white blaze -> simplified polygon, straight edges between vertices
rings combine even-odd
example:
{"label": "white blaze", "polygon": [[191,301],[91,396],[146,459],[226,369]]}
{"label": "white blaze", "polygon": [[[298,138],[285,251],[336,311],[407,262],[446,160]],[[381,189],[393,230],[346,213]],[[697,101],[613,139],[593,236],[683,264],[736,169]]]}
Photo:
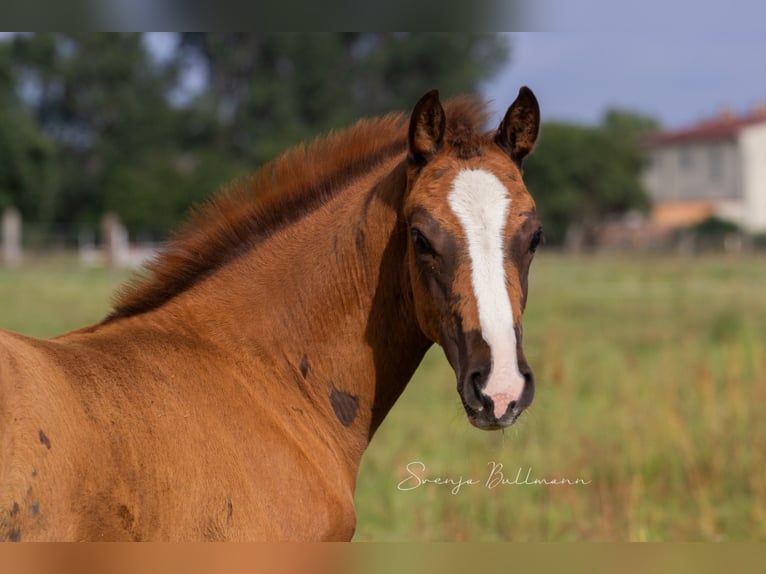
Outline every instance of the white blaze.
{"label": "white blaze", "polygon": [[482,336],[491,349],[492,367],[483,393],[493,401],[495,417],[499,418],[505,413],[511,401],[519,401],[524,387],[524,379],[518,368],[512,306],[507,292],[504,264],[504,229],[511,201],[504,185],[494,174],[483,170],[467,170],[460,171],[455,179],[448,199],[450,207],[461,223],[467,242],[470,260],[472,284],[477,303]]}

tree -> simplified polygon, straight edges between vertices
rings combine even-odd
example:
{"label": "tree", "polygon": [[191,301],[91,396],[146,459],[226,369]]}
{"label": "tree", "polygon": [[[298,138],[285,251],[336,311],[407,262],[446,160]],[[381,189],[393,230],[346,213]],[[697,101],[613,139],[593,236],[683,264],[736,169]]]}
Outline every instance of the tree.
{"label": "tree", "polygon": [[[234,177],[246,175],[287,148],[333,128],[342,128],[360,117],[395,110],[408,110],[426,90],[440,86],[444,97],[476,90],[508,56],[504,38],[486,34],[345,33],[277,34],[178,34],[177,47],[166,60],[158,61],[147,51],[142,34],[43,33],[15,35],[8,46],[13,85],[53,149],[59,181],[50,197],[52,218],[73,230],[83,223],[93,226],[105,209],[117,211],[132,232],[162,236],[182,218],[190,205],[207,197]],[[191,70],[206,78],[199,92],[190,93],[183,83],[184,73]]]}
{"label": "tree", "polygon": [[[260,165],[289,146],[328,130],[347,125],[357,118],[397,110],[407,110],[430,88],[439,87],[445,97],[476,91],[480,82],[490,77],[505,60],[509,50],[502,37],[485,34],[349,33],[227,34],[182,34],[180,57],[205,67],[210,86],[192,105],[192,109],[215,125],[206,130],[219,148],[236,157]],[[196,121],[197,130],[205,121]]]}
{"label": "tree", "polygon": [[645,159],[641,146],[642,138],[657,125],[653,120],[629,112],[611,111],[605,115],[602,125],[595,127],[550,122],[542,127],[540,140],[536,152],[527,161],[525,167],[525,181],[536,200],[548,242],[562,245],[568,232],[577,229],[582,233],[585,246],[592,247],[596,244],[600,226],[607,217],[622,214],[634,209],[643,210],[649,207],[649,200],[642,186],[640,176]]}
{"label": "tree", "polygon": [[[18,88],[26,95],[25,101],[44,133],[54,142],[58,152],[60,183],[53,207],[54,216],[61,225],[73,228],[84,221],[94,225],[110,205],[115,194],[140,193],[144,182],[140,176],[141,165],[145,158],[168,154],[175,138],[175,119],[164,96],[171,80],[163,71],[152,66],[139,34],[39,34],[15,36],[9,48]],[[133,189],[115,188],[123,183],[114,175],[129,166],[136,171]]]}
{"label": "tree", "polygon": [[56,186],[55,148],[51,141],[41,133],[31,115],[24,109],[15,92],[15,85],[7,46],[0,46],[0,210],[12,205],[20,209],[24,216],[35,221],[48,221],[52,217]]}
{"label": "tree", "polygon": [[635,149],[641,148],[647,136],[661,128],[659,122],[654,118],[624,110],[616,109],[610,109],[605,113],[601,124],[604,131],[613,141],[629,145]]}

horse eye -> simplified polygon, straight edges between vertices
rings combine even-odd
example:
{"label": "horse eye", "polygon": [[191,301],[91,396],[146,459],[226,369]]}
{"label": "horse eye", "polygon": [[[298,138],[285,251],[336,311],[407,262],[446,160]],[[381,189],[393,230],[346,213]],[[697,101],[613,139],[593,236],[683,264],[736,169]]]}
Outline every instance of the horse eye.
{"label": "horse eye", "polygon": [[529,253],[534,253],[537,249],[541,242],[544,238],[542,229],[538,229],[534,234],[531,240],[529,248]]}
{"label": "horse eye", "polygon": [[427,255],[431,256],[435,255],[435,251],[430,243],[422,233],[417,228],[412,228],[411,233],[413,244],[416,254],[420,256]]}

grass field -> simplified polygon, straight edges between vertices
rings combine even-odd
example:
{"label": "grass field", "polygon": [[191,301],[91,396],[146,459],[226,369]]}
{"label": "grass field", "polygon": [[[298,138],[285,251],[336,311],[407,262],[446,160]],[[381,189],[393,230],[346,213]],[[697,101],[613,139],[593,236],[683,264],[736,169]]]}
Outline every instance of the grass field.
{"label": "grass field", "polygon": [[[355,540],[766,540],[766,260],[762,258],[565,258],[545,253],[535,261],[525,322],[525,350],[537,378],[537,399],[517,425],[503,432],[488,433],[471,428],[461,409],[452,372],[439,349],[433,350],[376,436],[363,462],[356,496],[359,521]],[[109,296],[126,275],[75,268],[66,260],[14,271],[0,270],[0,327],[40,336],[52,335],[100,319],[108,309]],[[508,484],[487,488],[491,462],[499,463],[508,482],[531,482],[537,479],[579,479],[589,484]],[[428,483],[407,491],[397,488],[412,468],[421,478],[477,481],[460,487]],[[402,488],[418,484],[411,477]]]}

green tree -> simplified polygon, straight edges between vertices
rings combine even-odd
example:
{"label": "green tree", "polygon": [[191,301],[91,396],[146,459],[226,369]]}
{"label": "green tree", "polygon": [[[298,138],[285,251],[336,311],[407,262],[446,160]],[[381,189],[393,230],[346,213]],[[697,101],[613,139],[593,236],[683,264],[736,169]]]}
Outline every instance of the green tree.
{"label": "green tree", "polygon": [[634,209],[645,210],[650,204],[639,177],[645,160],[641,145],[642,138],[657,125],[653,120],[629,112],[611,111],[605,115],[602,125],[594,127],[561,123],[550,123],[543,125],[537,150],[525,163],[525,180],[537,203],[548,241],[554,244],[563,244],[568,231],[577,228],[582,232],[585,247],[593,247],[597,240],[599,227],[608,216],[620,215]]}
{"label": "green tree", "polygon": [[[175,138],[175,117],[166,100],[165,94],[173,78],[153,65],[138,34],[40,34],[15,36],[10,49],[19,87],[27,94],[25,100],[43,131],[54,141],[58,150],[60,183],[54,207],[55,217],[60,224],[74,228],[80,222],[95,224],[105,209],[111,208],[114,195],[139,194],[146,181],[140,176],[144,158],[168,155]],[[125,182],[116,175],[130,166],[136,171],[132,189],[116,188]]]}
{"label": "green tree", "polygon": [[[314,34],[178,34],[177,48],[160,63],[147,51],[142,34],[38,34],[15,35],[8,48],[16,89],[55,151],[59,177],[50,210],[57,222],[73,229],[84,223],[94,226],[105,209],[118,212],[133,233],[164,234],[182,218],[191,203],[204,199],[234,177],[246,175],[288,147],[332,128],[344,127],[359,117],[398,109],[407,111],[426,90],[439,86],[445,97],[475,90],[503,63],[508,50],[502,37],[484,34],[336,33]],[[188,71],[203,75],[206,80],[200,91],[191,94],[182,81]]]}
{"label": "green tree", "polygon": [[52,216],[56,187],[55,147],[49,139],[42,134],[33,118],[23,107],[15,92],[15,79],[12,72],[7,45],[0,45],[0,209],[12,205],[20,209],[24,217],[37,221],[48,221]]}
{"label": "green tree", "polygon": [[634,150],[641,148],[646,137],[659,129],[661,124],[654,118],[633,112],[619,109],[610,109],[605,112],[601,125],[604,131],[614,142],[621,142],[634,148]]}
{"label": "green tree", "polygon": [[349,33],[225,34],[182,34],[180,57],[203,66],[208,71],[209,87],[191,106],[198,116],[207,119],[193,122],[198,134],[201,124],[217,124],[204,130],[217,146],[237,158],[260,164],[292,145],[329,129],[347,125],[359,117],[399,110],[407,110],[430,88],[439,87],[445,97],[476,91],[480,83],[490,77],[506,59],[509,49],[502,37],[487,34]]}

